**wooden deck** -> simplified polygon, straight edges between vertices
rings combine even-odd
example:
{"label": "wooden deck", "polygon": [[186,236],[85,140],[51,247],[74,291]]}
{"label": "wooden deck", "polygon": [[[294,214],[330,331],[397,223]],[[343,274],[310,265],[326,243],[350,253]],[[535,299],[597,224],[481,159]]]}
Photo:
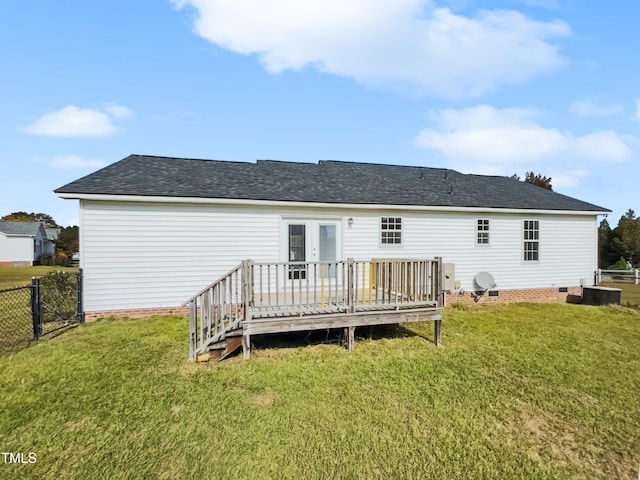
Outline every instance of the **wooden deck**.
{"label": "wooden deck", "polygon": [[190,307],[190,358],[193,362],[199,354],[213,348],[225,348],[227,338],[241,336],[244,356],[249,359],[252,335],[323,329],[345,328],[350,349],[353,345],[353,336],[355,327],[430,320],[434,321],[434,335],[436,344],[440,345],[442,312],[441,258],[431,259],[377,259],[365,261],[303,262],[260,263],[247,260],[186,302]]}

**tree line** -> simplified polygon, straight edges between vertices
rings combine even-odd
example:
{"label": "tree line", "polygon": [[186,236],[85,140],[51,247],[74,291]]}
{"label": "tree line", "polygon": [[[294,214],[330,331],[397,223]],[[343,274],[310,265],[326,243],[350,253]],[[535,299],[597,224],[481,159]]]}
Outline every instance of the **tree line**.
{"label": "tree line", "polygon": [[10,221],[37,222],[43,224],[45,228],[53,228],[60,229],[57,239],[53,240],[55,247],[55,253],[53,257],[42,255],[38,262],[42,264],[68,265],[71,261],[73,255],[79,252],[79,226],[61,227],[49,214],[41,213],[14,212],[2,217],[1,220]]}
{"label": "tree line", "polygon": [[636,217],[634,210],[629,209],[620,219],[616,227],[613,230],[605,217],[601,222],[598,231],[599,263],[599,267],[603,269],[623,269],[636,268],[640,267],[640,218]]}

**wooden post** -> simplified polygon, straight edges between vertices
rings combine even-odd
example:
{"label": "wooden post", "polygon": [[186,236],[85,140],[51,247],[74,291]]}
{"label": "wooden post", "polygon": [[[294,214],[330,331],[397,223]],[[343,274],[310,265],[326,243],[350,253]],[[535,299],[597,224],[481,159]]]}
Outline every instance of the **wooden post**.
{"label": "wooden post", "polygon": [[210,292],[208,289],[206,292],[199,296],[201,312],[200,319],[200,336],[201,342],[205,342],[207,338],[211,335],[208,327],[210,324],[210,318],[209,314],[210,310]]}
{"label": "wooden post", "polygon": [[370,305],[372,304],[373,292],[374,267],[373,262],[369,262],[369,293],[368,304]]}
{"label": "wooden post", "polygon": [[348,351],[352,351],[354,347],[355,339],[355,329],[354,325],[349,327],[344,328],[344,333],[346,340],[346,346]]}
{"label": "wooden post", "polygon": [[435,290],[437,298],[438,306],[440,308],[444,307],[444,293],[442,289],[443,281],[442,277],[444,274],[442,266],[442,257],[436,257],[437,263],[437,273],[434,277],[434,280],[436,288]]}
{"label": "wooden post", "polygon": [[243,318],[242,326],[243,330],[243,338],[242,342],[243,352],[243,356],[246,360],[250,358],[250,335],[246,333],[246,324],[251,323],[252,312],[251,312],[253,292],[253,266],[251,260],[244,260],[242,263],[242,282],[243,286],[242,290]]}
{"label": "wooden post", "polygon": [[441,334],[442,332],[442,321],[441,319],[439,320],[435,320],[434,323],[434,341],[436,346],[441,346],[442,344]]}
{"label": "wooden post", "polygon": [[190,302],[189,317],[189,325],[190,345],[189,358],[190,362],[195,362],[197,355],[197,302],[195,299]]}
{"label": "wooden post", "polygon": [[[445,303],[445,294],[443,290],[443,278],[444,272],[442,266],[442,257],[436,257],[437,263],[437,273],[434,277],[434,282],[436,282],[437,307],[443,308]],[[434,340],[436,346],[441,346],[442,342],[441,336],[442,328],[442,318],[434,321]]]}
{"label": "wooden post", "polygon": [[250,335],[247,333],[243,333],[242,337],[242,341],[243,357],[246,360],[250,359]]}
{"label": "wooden post", "polygon": [[325,265],[323,262],[320,266],[321,287],[321,307],[324,308],[325,304]]}
{"label": "wooden post", "polygon": [[347,282],[348,284],[348,313],[355,313],[355,305],[356,285],[354,271],[354,262],[353,258],[349,258],[348,261]]}
{"label": "wooden post", "polygon": [[365,263],[362,263],[362,293],[360,301],[363,306],[365,303],[366,294],[365,285]]}

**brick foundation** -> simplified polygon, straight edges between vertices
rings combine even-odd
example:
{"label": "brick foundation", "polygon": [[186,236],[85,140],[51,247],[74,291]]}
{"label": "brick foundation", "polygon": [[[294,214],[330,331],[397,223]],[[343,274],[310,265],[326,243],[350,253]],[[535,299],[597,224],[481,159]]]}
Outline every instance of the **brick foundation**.
{"label": "brick foundation", "polygon": [[[490,303],[517,303],[521,302],[542,303],[575,303],[582,297],[582,289],[579,285],[572,287],[565,287],[567,292],[561,292],[559,287],[549,288],[541,288],[487,291],[483,293],[477,292],[451,293],[447,295],[447,304],[450,305],[457,302],[465,304]],[[498,295],[492,296],[492,293]]]}
{"label": "brick foundation", "polygon": [[8,261],[0,261],[0,266],[7,267],[25,267],[32,266],[34,262],[30,261],[12,261],[6,262]]}
{"label": "brick foundation", "polygon": [[[582,292],[581,286],[567,288],[567,292],[560,292],[560,288],[548,288],[505,290],[497,290],[497,296],[490,296],[489,292],[479,294],[471,292],[447,294],[447,306],[458,302],[465,304],[496,303],[517,303],[521,302],[542,303],[575,303],[581,298]],[[93,311],[85,312],[85,320],[89,322],[94,321],[99,318],[114,317],[124,317],[137,318],[158,315],[189,315],[189,307],[161,307],[159,308],[129,309],[102,311]]]}
{"label": "brick foundation", "polygon": [[117,317],[121,317],[138,318],[159,315],[188,315],[189,311],[189,307],[160,307],[158,308],[134,309],[128,309],[104,311],[91,311],[85,312],[85,321],[89,322],[97,320],[98,318]]}

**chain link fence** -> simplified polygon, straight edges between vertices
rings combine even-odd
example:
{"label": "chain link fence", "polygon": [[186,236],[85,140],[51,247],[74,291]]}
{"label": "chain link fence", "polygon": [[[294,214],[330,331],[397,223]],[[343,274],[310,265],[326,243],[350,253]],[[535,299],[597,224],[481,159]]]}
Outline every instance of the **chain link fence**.
{"label": "chain link fence", "polygon": [[32,311],[32,286],[23,286],[4,290],[0,290],[0,348],[5,349],[9,349],[28,344],[34,337],[34,333]]}
{"label": "chain link fence", "polygon": [[53,272],[42,277],[34,277],[31,285],[13,288],[0,291],[0,349],[4,350],[25,346],[43,336],[84,321],[82,302],[82,273]]}
{"label": "chain link fence", "polygon": [[[81,300],[82,277],[81,273],[75,274],[61,271],[51,273],[41,277],[34,278],[32,284],[36,293],[36,302],[33,307],[34,319],[37,337],[51,333],[72,324],[81,323],[83,319]],[[39,324],[39,331],[36,330]]]}

